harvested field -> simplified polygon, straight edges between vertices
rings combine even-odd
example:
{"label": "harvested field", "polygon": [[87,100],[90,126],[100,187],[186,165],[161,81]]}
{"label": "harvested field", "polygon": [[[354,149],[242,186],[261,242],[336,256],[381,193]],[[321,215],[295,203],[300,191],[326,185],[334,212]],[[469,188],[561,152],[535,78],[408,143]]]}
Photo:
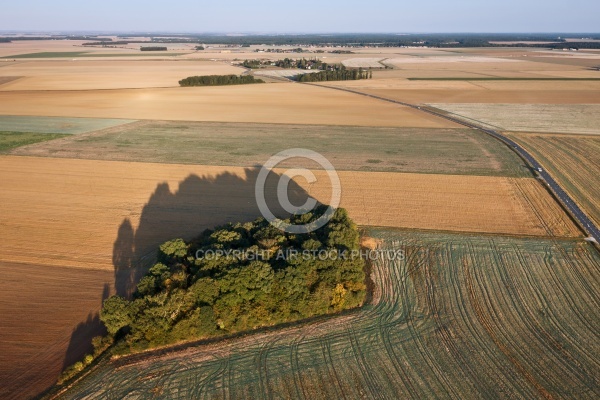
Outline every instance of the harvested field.
{"label": "harvested field", "polygon": [[221,165],[250,167],[262,164],[274,154],[289,148],[292,137],[295,147],[308,148],[321,153],[329,159],[337,170],[404,172],[532,177],[530,171],[512,151],[489,136],[473,130],[463,129],[432,129],[322,126],[304,125],[250,124],[191,122],[142,121],[97,132],[20,149],[12,154],[52,157],[190,164]]}
{"label": "harvested field", "polygon": [[[121,225],[125,220],[134,231],[140,224],[145,232],[135,246],[139,257],[146,256],[165,240],[178,236],[189,238],[204,229],[226,222],[252,219],[260,215],[254,197],[254,185],[258,169],[251,168],[153,164],[5,156],[0,158],[1,181],[0,202],[3,206],[0,215],[4,227],[0,233],[0,257],[3,261],[47,265],[108,269],[113,267],[113,247]],[[513,178],[446,175],[357,172],[340,172],[343,193],[341,206],[347,208],[352,218],[360,225],[399,227],[421,229],[548,236],[579,236],[575,226],[564,216],[560,225],[555,220],[562,212],[557,204],[547,199],[548,207],[537,212],[528,207],[526,199],[542,195],[527,185],[516,185]],[[298,189],[325,203],[329,202],[329,187],[323,171],[314,171],[320,183],[308,185],[304,180],[297,181]],[[149,212],[157,219],[150,221],[145,215]],[[36,243],[36,252],[30,251],[30,243]],[[524,182],[536,182],[531,178],[520,178]],[[82,239],[86,244],[85,249],[80,246]]]}
{"label": "harvested field", "polygon": [[568,135],[509,133],[508,135],[528,150],[543,165],[578,204],[582,209],[596,224],[600,226],[600,136]]}
{"label": "harvested field", "polygon": [[451,113],[455,116],[465,120],[479,122],[503,130],[533,132],[547,132],[600,134],[600,105],[596,104],[564,105],[555,104],[551,105],[545,104],[528,105],[514,104],[429,104],[432,106]]}
{"label": "harvested field", "polygon": [[0,69],[0,80],[2,76],[19,75],[22,79],[1,86],[0,90],[79,90],[133,88],[169,87],[179,87],[178,80],[195,75],[211,75],[240,74],[244,70],[225,63],[206,61],[120,61],[90,60],[86,59],[74,61],[29,61],[10,64]]}
{"label": "harvested field", "polygon": [[[110,291],[114,292],[114,281],[113,272],[109,270],[89,270],[55,267],[44,265],[9,263],[0,260],[0,269],[3,278],[0,282],[0,372],[0,398],[7,400],[31,398],[54,384],[63,368],[79,360],[91,350],[89,339],[93,336],[103,332],[96,314],[100,308],[103,299]],[[36,251],[33,244],[29,251]],[[82,340],[71,340],[72,336]]]}
{"label": "harvested field", "polygon": [[134,120],[112,119],[79,118],[57,117],[16,116],[6,115],[0,115],[0,130],[18,132],[48,133],[67,134],[80,134],[118,126],[134,122]]}
{"label": "harvested field", "polygon": [[519,61],[515,60],[501,58],[465,55],[453,55],[449,54],[447,55],[438,55],[419,57],[403,57],[386,59],[385,64],[396,66],[402,66],[406,64],[439,64],[462,63],[478,63],[476,64],[485,63],[493,64],[500,63],[510,63]]}
{"label": "harvested field", "polygon": [[[396,89],[425,91],[430,90],[439,90],[454,91],[458,93],[470,90],[485,96],[490,91],[500,92],[505,91],[527,93],[568,91],[573,92],[596,92],[600,90],[600,80],[582,80],[566,78],[546,78],[542,77],[512,78],[504,78],[473,76],[435,77],[413,77],[403,78],[384,75],[376,76],[378,71],[374,71],[374,79],[353,81],[335,81],[325,83],[329,86],[372,89]],[[551,79],[549,80],[535,80],[537,79]]]}
{"label": "harvested field", "polygon": [[363,92],[379,96],[411,103],[425,104],[429,103],[460,104],[468,103],[487,104],[510,103],[518,106],[530,104],[554,104],[558,105],[567,104],[571,105],[588,104],[600,104],[600,98],[597,93],[591,90],[497,90],[433,90],[429,89],[421,90],[403,90],[393,89],[389,90],[361,89]]}
{"label": "harvested field", "polygon": [[[528,235],[574,237],[582,234],[560,207],[534,178],[516,178],[388,173],[339,172],[342,185],[342,199],[341,206],[347,209],[351,217],[360,225],[435,230],[489,233],[501,233],[521,236]],[[321,182],[328,182],[324,172],[315,171],[318,182],[306,187],[301,180],[295,181],[313,197],[327,204],[330,188]],[[532,206],[544,206],[534,210]]]}
{"label": "harvested field", "polygon": [[0,86],[5,84],[19,79],[23,77],[19,76],[0,76]]}
{"label": "harvested field", "polygon": [[273,83],[275,84],[179,88],[70,91],[0,91],[0,115],[24,115],[105,118],[176,120],[195,121],[247,122],[371,126],[394,126],[432,128],[456,127],[455,124],[395,104],[383,104],[379,101],[348,93],[312,86],[293,83]]}
{"label": "harvested field", "polygon": [[373,303],[356,312],[331,319],[173,351],[133,357],[105,363],[60,397],[65,399],[89,397],[159,396],[206,399],[219,398],[441,398],[573,398],[592,399],[600,396],[600,336],[600,255],[588,244],[582,242],[432,234],[370,230],[370,234],[383,241],[382,249],[405,252],[404,260],[380,260],[374,263],[372,277],[375,284]]}
{"label": "harvested field", "polygon": [[380,62],[385,59],[381,58],[351,58],[343,61],[342,64],[347,67],[352,68],[385,68],[385,66]]}
{"label": "harvested field", "polygon": [[[1,398],[20,398],[24,387],[33,392],[52,384],[61,368],[79,358],[87,349],[87,340],[98,332],[99,327],[94,315],[107,293],[126,293],[145,264],[152,261],[158,244],[175,237],[192,238],[204,229],[230,221],[251,220],[260,215],[253,195],[257,169],[134,163],[0,156],[0,218],[3,228],[0,232],[0,258],[5,287],[0,287],[0,326],[11,326],[0,331],[0,351],[0,363],[0,379],[11,382],[0,391]],[[578,235],[575,227],[566,220],[557,222],[561,212],[546,194],[536,192],[534,179],[386,173],[342,172],[340,176],[343,192],[342,204],[359,224],[485,232],[504,232],[521,235]],[[308,185],[300,180],[290,185],[299,200],[310,194],[324,202],[330,200],[327,184]],[[533,196],[545,198],[546,203],[541,213],[528,208]],[[31,332],[36,337],[26,335],[26,345],[15,345],[16,332]],[[267,200],[275,199],[276,181],[267,185]],[[74,347],[64,359],[72,331]],[[315,171],[320,183],[325,181],[323,175]]]}

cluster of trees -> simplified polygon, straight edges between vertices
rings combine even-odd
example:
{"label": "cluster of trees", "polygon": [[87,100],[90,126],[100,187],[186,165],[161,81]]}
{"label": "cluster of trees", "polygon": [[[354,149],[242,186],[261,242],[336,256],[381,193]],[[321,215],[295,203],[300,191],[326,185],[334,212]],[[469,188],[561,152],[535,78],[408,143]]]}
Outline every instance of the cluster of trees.
{"label": "cluster of trees", "polygon": [[342,66],[340,66],[335,69],[322,71],[315,73],[311,73],[299,75],[295,78],[299,82],[313,82],[332,81],[349,80],[372,79],[372,71],[366,71],[361,68],[359,69],[347,69]]}
{"label": "cluster of trees", "polygon": [[246,59],[241,65],[246,68],[255,69],[261,68],[265,66],[270,65],[270,61],[263,61],[255,59],[254,60],[250,60]]}
{"label": "cluster of trees", "polygon": [[264,67],[273,65],[277,67],[284,68],[312,69],[318,69],[322,70],[327,69],[327,64],[315,58],[313,59],[298,59],[284,58],[286,59],[278,60],[273,62],[269,60],[262,60],[256,59],[250,60],[246,59],[241,65],[244,67],[254,69],[262,68]]}
{"label": "cluster of trees", "polygon": [[139,48],[142,51],[167,51],[167,47],[161,46],[143,46]]}
{"label": "cluster of trees", "polygon": [[327,64],[317,59],[310,59],[308,60],[304,58],[296,60],[295,59],[285,58],[286,59],[276,61],[275,64],[277,67],[286,68],[311,69],[316,69],[323,70],[327,69]]}
{"label": "cluster of trees", "polygon": [[[207,338],[298,320],[357,307],[363,304],[366,293],[364,260],[357,255],[353,257],[317,257],[316,255],[359,251],[359,234],[356,226],[349,218],[345,210],[337,209],[333,217],[325,227],[309,234],[295,235],[285,233],[262,219],[247,223],[230,224],[206,231],[197,238],[189,242],[179,239],[167,242],[160,246],[157,264],[140,280],[132,301],[115,295],[105,300],[100,317],[111,337],[122,338],[113,351],[123,353],[142,350],[185,340]],[[311,223],[325,211],[323,206],[312,213],[292,217],[288,222],[298,224]],[[295,251],[302,255],[304,250],[316,256],[288,256]],[[219,252],[219,256],[212,257],[202,256]]]}
{"label": "cluster of trees", "polygon": [[180,86],[186,87],[193,86],[212,86],[235,85],[245,84],[264,83],[262,79],[257,79],[253,76],[249,75],[244,75],[240,76],[236,75],[209,75],[205,76],[194,76],[183,79],[179,81]]}

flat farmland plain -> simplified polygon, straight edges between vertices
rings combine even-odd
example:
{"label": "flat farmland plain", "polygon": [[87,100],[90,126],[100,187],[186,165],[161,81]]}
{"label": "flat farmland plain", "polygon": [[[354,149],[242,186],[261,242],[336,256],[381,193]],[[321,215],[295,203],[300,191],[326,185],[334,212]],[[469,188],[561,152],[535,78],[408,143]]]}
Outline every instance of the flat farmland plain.
{"label": "flat farmland plain", "polygon": [[169,87],[179,87],[178,80],[195,75],[212,75],[239,74],[243,72],[242,68],[232,66],[227,63],[208,61],[127,61],[78,59],[66,61],[58,60],[42,61],[28,61],[11,63],[0,69],[0,79],[4,76],[19,75],[19,79],[0,85],[0,91],[27,90],[80,90],[103,89]]}
{"label": "flat farmland plain", "polygon": [[[0,241],[7,244],[0,249],[0,258],[5,261],[35,264],[104,269],[113,268],[114,241],[124,220],[134,229],[143,223],[148,224],[146,236],[136,244],[137,255],[144,256],[155,250],[156,245],[175,236],[192,237],[207,228],[230,221],[247,220],[260,216],[254,197],[254,184],[259,168],[225,167],[137,163],[5,156],[0,158],[0,166],[3,173],[0,196],[3,205],[0,216],[5,228],[0,232]],[[359,225],[542,236],[579,236],[579,232],[548,194],[535,191],[537,183],[533,178],[517,178],[341,171],[340,176],[343,193],[341,206],[347,209]],[[314,171],[319,182],[310,185],[296,178],[298,189],[324,203],[329,204],[330,189],[323,171]],[[538,196],[545,206],[538,215],[527,203]],[[148,222],[148,203],[155,217]],[[36,243],[36,252],[29,251],[31,242]],[[86,244],[83,249],[80,245],[83,239]]]}
{"label": "flat farmland plain", "polygon": [[559,105],[600,104],[600,99],[596,92],[589,90],[582,91],[578,90],[462,90],[455,91],[444,89],[403,90],[395,89],[367,89],[361,91],[383,97],[410,103],[416,103],[425,104],[429,103],[448,104],[456,103],[461,104],[469,103],[493,105],[501,103],[509,103],[519,105],[538,104]]}
{"label": "flat farmland plain", "polygon": [[480,398],[533,399],[570,398],[593,399],[599,397],[600,355],[600,256],[589,244],[578,241],[413,233],[402,231],[370,230],[369,234],[381,242],[381,249],[404,252],[404,259],[381,259],[373,263],[371,275],[375,289],[371,303],[358,311],[335,318],[276,331],[255,333],[236,339],[105,362],[60,397],[67,399],[104,397],[109,398],[158,396],[168,398],[228,399],[307,398]]}
{"label": "flat farmland plain", "polygon": [[[0,377],[6,377],[11,385],[3,387],[0,398],[19,398],[24,386],[33,393],[52,384],[61,368],[80,358],[90,344],[78,342],[102,332],[96,316],[103,298],[112,293],[126,293],[134,283],[139,270],[152,261],[158,244],[175,237],[191,238],[206,228],[232,221],[250,220],[260,216],[254,196],[257,168],[247,168],[115,162],[103,161],[4,156],[0,160],[2,175],[0,182],[1,266],[8,287],[0,291],[0,326],[11,327],[0,331]],[[340,172],[343,193],[342,204],[359,224],[428,229],[502,233],[539,236],[580,236],[576,228],[546,192],[539,193],[539,183],[530,178],[518,178],[359,172]],[[311,196],[328,203],[330,192],[327,184],[310,185],[296,178],[291,186],[298,200]],[[19,332],[45,332],[29,336],[22,346],[14,344]],[[276,182],[267,183],[267,199],[275,199]],[[541,201],[541,213],[531,208],[531,201]],[[69,342],[69,333],[74,333],[75,342]],[[326,178],[316,172],[320,183]],[[73,292],[75,285],[83,292]],[[19,314],[29,318],[15,318]]]}
{"label": "flat farmland plain", "polygon": [[456,127],[455,124],[394,104],[383,104],[379,101],[329,89],[293,83],[274,83],[236,86],[151,89],[86,90],[80,91],[0,91],[0,115],[16,115],[106,118],[238,122],[309,124],[438,128]]}
{"label": "flat farmland plain", "polygon": [[509,133],[508,135],[518,142],[534,155],[561,185],[575,200],[586,213],[596,224],[600,224],[600,174],[600,136],[539,134],[517,133]]}
{"label": "flat farmland plain", "polygon": [[12,154],[51,157],[170,163],[237,166],[250,167],[264,163],[273,155],[290,147],[290,140],[294,140],[294,147],[307,148],[319,152],[329,159],[337,170],[350,170],[392,172],[410,172],[527,177],[532,177],[531,172],[513,152],[489,136],[470,129],[444,129],[328,126],[301,125],[258,124],[155,121],[140,121],[62,140],[18,149]]}
{"label": "flat farmland plain", "polygon": [[600,134],[600,104],[580,104],[576,105],[548,104],[483,104],[466,103],[462,104],[429,104],[429,105],[448,112],[454,116],[468,121],[482,123],[501,130],[513,131],[567,133]]}

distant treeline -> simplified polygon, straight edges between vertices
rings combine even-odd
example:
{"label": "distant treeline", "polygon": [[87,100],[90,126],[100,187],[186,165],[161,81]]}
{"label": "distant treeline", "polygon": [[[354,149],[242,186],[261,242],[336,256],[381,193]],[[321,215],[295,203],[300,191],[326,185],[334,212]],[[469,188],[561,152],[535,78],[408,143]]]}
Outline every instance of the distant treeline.
{"label": "distant treeline", "polygon": [[25,41],[54,40],[91,40],[111,42],[113,40],[110,38],[101,38],[94,36],[79,36],[57,35],[50,36],[14,36],[4,37],[0,38],[0,42],[3,39],[7,39],[10,41]]}
{"label": "distant treeline", "polygon": [[295,78],[299,82],[311,82],[334,81],[353,80],[368,79],[372,78],[372,72],[368,71],[364,71],[361,69],[358,70],[354,69],[351,70],[343,68],[333,70],[328,70],[322,71],[315,73],[311,73],[299,75]]}
{"label": "distant treeline", "polygon": [[[344,34],[264,35],[233,36],[219,35],[169,35],[169,37],[157,37],[143,33],[133,36],[137,38],[148,38],[151,42],[138,40],[121,40],[111,43],[111,39],[85,35],[81,36],[57,35],[46,37],[35,37],[21,36],[9,37],[10,40],[92,40],[114,44],[119,43],[176,43],[217,44],[247,47],[251,45],[326,46],[360,47],[364,46],[379,47],[438,47],[447,48],[470,47],[529,47],[552,48],[600,48],[600,43],[591,41],[587,42],[566,42],[564,38],[585,38],[591,40],[600,39],[600,34],[580,33],[522,34],[411,34]],[[523,41],[534,42],[554,42],[550,44],[539,44],[517,43],[509,45],[489,43],[498,41],[515,42]],[[116,36],[120,39],[128,39],[132,36]],[[338,49],[340,53],[348,50]]]}
{"label": "distant treeline", "polygon": [[102,45],[100,46],[113,45],[127,45],[131,42],[123,41],[99,41],[97,42],[89,42],[83,43],[83,46],[97,46]]}
{"label": "distant treeline", "polygon": [[[561,50],[564,49],[600,49],[600,42],[559,42],[561,43],[543,44],[537,44],[515,45],[511,45],[508,47],[525,47],[544,48]],[[501,45],[505,47],[508,45]],[[495,46],[500,46],[499,44]]]}
{"label": "distant treeline", "polygon": [[140,50],[143,51],[167,51],[167,47],[153,46],[148,46],[146,47],[140,47]]}
{"label": "distant treeline", "polygon": [[218,75],[196,76],[186,78],[179,81],[180,86],[184,87],[195,86],[215,86],[234,85],[264,83],[262,79],[257,79],[253,76],[249,75],[240,76],[231,74],[233,75]]}
{"label": "distant treeline", "polygon": [[8,38],[0,38],[0,43],[11,43],[11,40]]}
{"label": "distant treeline", "polygon": [[[230,36],[222,35],[174,35],[168,38],[160,38],[146,34],[135,35],[139,37],[151,38],[152,42],[202,43],[211,44],[238,45],[285,45],[300,46],[305,45],[326,46],[376,46],[387,47],[410,46],[421,47],[425,46],[434,47],[491,47],[500,46],[488,43],[496,41],[530,41],[561,42],[575,47],[579,43],[565,42],[563,38],[579,38],[600,39],[600,34],[580,33],[524,34],[472,34],[466,33],[458,34],[366,34],[341,34],[269,35]],[[514,47],[531,47],[527,44],[519,44]],[[540,47],[548,47],[548,45],[540,45]]]}

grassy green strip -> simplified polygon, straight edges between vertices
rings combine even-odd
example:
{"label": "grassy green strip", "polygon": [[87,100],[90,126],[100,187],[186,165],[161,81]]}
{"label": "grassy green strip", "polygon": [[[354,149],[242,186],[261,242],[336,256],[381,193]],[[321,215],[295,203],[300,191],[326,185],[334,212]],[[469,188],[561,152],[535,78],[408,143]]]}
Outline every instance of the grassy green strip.
{"label": "grassy green strip", "polygon": [[48,134],[44,133],[18,132],[8,132],[0,131],[0,153],[5,153],[16,148],[23,146],[40,142],[52,140],[68,136],[71,135],[52,133]]}

